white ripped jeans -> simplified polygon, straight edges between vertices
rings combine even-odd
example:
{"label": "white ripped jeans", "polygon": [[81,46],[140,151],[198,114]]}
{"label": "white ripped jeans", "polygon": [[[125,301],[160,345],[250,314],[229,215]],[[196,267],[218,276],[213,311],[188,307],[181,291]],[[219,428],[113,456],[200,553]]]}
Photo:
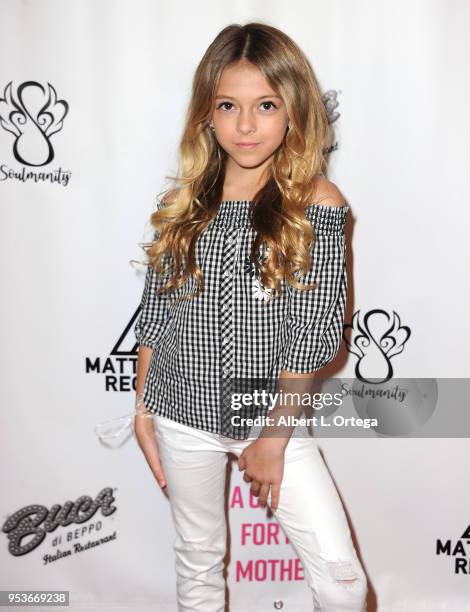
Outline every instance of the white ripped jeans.
{"label": "white ripped jeans", "polygon": [[[161,461],[167,484],[172,516],[177,535],[174,541],[178,612],[224,612],[225,588],[223,573],[226,550],[225,495],[226,453],[230,452],[238,456],[254,439],[236,440],[187,426],[160,415],[155,415],[155,426]],[[317,612],[366,611],[367,580],[355,550],[346,517],[339,496],[313,437],[292,437],[286,446],[284,473],[280,491],[279,507],[273,514],[285,532],[303,565],[305,578],[313,596],[312,611]],[[270,506],[270,493],[267,500]]]}

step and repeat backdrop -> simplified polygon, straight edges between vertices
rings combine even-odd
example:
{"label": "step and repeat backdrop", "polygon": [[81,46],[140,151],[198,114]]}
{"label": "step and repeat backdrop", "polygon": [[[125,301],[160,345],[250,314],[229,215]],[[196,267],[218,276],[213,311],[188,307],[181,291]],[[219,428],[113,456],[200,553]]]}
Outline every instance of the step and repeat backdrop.
{"label": "step and repeat backdrop", "polygon": [[[344,341],[332,372],[356,417],[400,409],[400,420],[356,434],[325,435],[317,442],[342,498],[356,546],[369,581],[369,611],[470,611],[470,501],[467,484],[469,443],[464,411],[468,398],[453,389],[468,378],[470,134],[470,83],[468,75],[470,3],[463,1],[256,1],[246,2],[127,0],[0,0],[0,173],[2,296],[2,373],[0,589],[8,593],[24,591],[61,591],[73,612],[96,610],[176,611],[173,530],[169,503],[152,475],[126,417],[133,409],[137,354],[134,331],[145,275],[143,243],[153,235],[149,219],[168,176],[176,172],[176,156],[193,73],[205,49],[220,29],[229,24],[260,20],[285,30],[307,53],[321,85],[333,130],[329,176],[339,187],[351,208],[347,224],[349,292]],[[228,597],[231,612],[313,609],[300,560],[269,510],[260,508],[232,459],[227,466],[227,518],[231,540],[227,556]],[[122,429],[114,439],[99,440],[95,425],[122,416]],[[366,392],[379,381],[385,406]],[[441,426],[425,429],[439,414]],[[410,392],[416,404],[405,402]]]}

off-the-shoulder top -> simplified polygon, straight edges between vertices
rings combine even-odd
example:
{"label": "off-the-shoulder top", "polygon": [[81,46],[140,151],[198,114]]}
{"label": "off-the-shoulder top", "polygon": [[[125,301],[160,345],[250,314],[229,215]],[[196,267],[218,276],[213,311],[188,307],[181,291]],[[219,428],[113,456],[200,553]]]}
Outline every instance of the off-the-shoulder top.
{"label": "off-the-shoulder top", "polygon": [[222,386],[227,379],[277,379],[282,370],[300,373],[312,372],[321,369],[336,356],[342,340],[347,287],[344,225],[349,206],[332,206],[313,204],[307,207],[306,216],[313,225],[316,238],[312,250],[312,264],[307,275],[301,277],[300,283],[320,283],[315,290],[302,291],[284,283],[286,290],[274,297],[270,289],[262,286],[256,269],[250,258],[251,245],[255,235],[250,218],[250,200],[224,200],[196,246],[196,259],[204,274],[204,290],[198,297],[183,301],[176,299],[195,290],[194,278],[174,292],[156,295],[155,291],[166,279],[149,265],[141,300],[141,309],[134,328],[137,344],[154,348],[145,383],[143,401],[148,410],[189,426],[235,438],[246,438],[250,430],[234,427],[230,421],[230,408],[224,405]]}

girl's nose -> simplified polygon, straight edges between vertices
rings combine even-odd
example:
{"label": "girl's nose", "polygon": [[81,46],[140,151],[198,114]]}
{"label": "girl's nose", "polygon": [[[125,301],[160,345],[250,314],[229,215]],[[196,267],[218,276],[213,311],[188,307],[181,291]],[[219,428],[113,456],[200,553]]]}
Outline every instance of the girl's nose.
{"label": "girl's nose", "polygon": [[244,134],[248,134],[256,130],[256,123],[254,117],[247,113],[241,113],[239,117],[238,125],[238,129],[240,133]]}

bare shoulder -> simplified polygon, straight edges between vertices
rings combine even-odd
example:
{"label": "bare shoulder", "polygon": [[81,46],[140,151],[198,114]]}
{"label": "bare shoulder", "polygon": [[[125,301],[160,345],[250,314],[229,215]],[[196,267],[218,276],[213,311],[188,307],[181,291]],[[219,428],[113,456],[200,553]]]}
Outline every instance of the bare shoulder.
{"label": "bare shoulder", "polygon": [[336,184],[322,176],[319,176],[316,181],[314,190],[312,191],[313,195],[313,203],[329,206],[338,207],[342,207],[346,205],[345,199]]}

